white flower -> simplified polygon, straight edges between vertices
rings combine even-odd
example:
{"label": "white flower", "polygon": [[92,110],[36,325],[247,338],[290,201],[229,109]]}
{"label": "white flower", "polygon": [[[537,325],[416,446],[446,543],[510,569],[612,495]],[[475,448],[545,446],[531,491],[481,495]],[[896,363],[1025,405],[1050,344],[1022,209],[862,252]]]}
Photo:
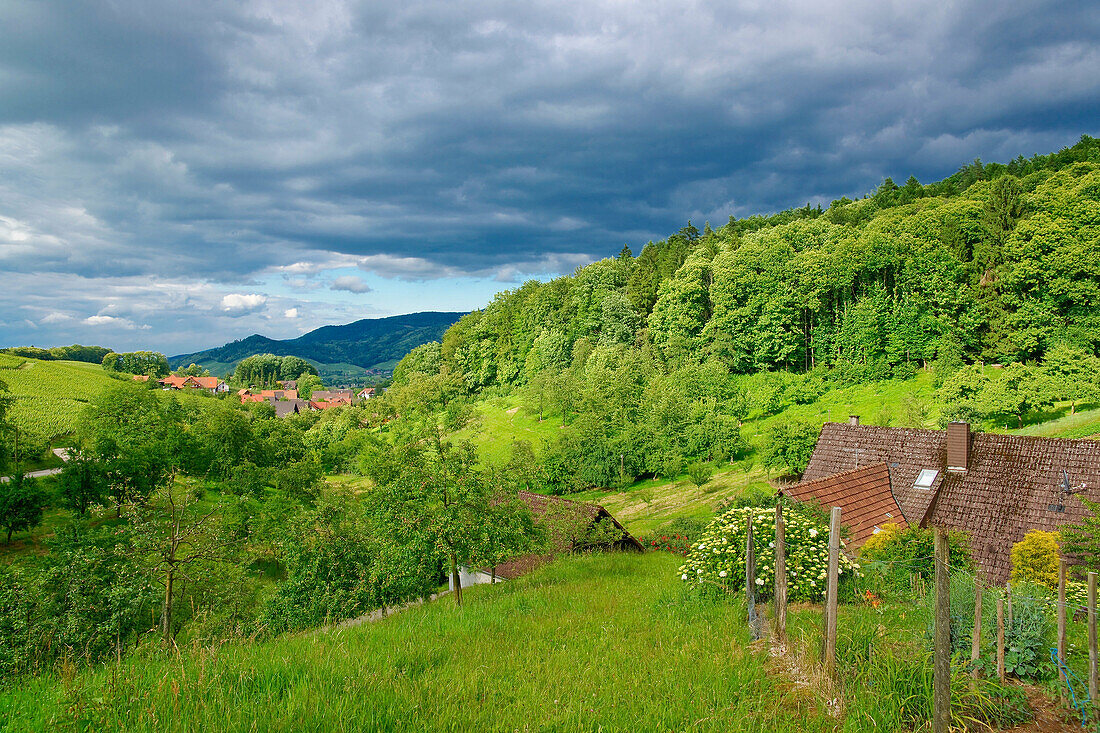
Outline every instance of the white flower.
{"label": "white flower", "polygon": [[809,532],[810,537],[813,538],[817,537],[818,533],[817,529],[811,528]]}
{"label": "white flower", "polygon": [[684,573],[681,578],[684,581],[686,581],[688,577],[686,573]]}
{"label": "white flower", "polygon": [[697,574],[700,575],[703,573],[703,569],[699,568],[701,569],[697,569]]}
{"label": "white flower", "polygon": [[765,585],[764,584],[764,580],[761,578],[757,578],[755,581],[756,585],[761,586]]}
{"label": "white flower", "polygon": [[727,572],[724,570],[719,572],[719,577],[723,578],[727,577]]}

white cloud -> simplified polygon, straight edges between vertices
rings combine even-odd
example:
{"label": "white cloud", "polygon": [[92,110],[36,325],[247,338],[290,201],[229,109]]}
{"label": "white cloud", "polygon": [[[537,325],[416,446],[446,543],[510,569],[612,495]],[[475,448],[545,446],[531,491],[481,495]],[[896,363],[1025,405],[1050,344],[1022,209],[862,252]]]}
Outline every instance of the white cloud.
{"label": "white cloud", "polygon": [[44,324],[54,324],[66,322],[72,320],[72,316],[67,314],[54,311],[41,318],[40,322]]}
{"label": "white cloud", "polygon": [[83,319],[82,323],[91,326],[110,326],[126,330],[150,330],[151,326],[147,324],[138,324],[128,318],[106,315],[94,315]]}
{"label": "white cloud", "polygon": [[296,319],[299,317],[299,313],[298,308],[290,308],[284,311],[284,317],[290,319]]}
{"label": "white cloud", "polygon": [[370,286],[363,280],[358,277],[349,275],[347,276],[340,276],[334,279],[330,285],[330,289],[336,291],[345,291],[358,294],[366,293],[371,291]]}
{"label": "white cloud", "polygon": [[256,312],[263,308],[267,301],[267,296],[259,294],[242,294],[232,293],[223,296],[221,300],[221,308],[224,313],[232,317],[238,317]]}

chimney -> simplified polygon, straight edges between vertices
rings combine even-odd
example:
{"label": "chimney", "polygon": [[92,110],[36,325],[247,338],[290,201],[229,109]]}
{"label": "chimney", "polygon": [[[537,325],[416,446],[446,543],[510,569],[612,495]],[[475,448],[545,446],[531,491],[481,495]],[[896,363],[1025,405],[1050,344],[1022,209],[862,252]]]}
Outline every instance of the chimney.
{"label": "chimney", "polygon": [[849,415],[849,425],[858,426],[859,424],[859,415]]}
{"label": "chimney", "polygon": [[947,428],[947,467],[949,471],[960,471],[964,472],[968,469],[970,453],[970,425],[966,422],[951,422]]}

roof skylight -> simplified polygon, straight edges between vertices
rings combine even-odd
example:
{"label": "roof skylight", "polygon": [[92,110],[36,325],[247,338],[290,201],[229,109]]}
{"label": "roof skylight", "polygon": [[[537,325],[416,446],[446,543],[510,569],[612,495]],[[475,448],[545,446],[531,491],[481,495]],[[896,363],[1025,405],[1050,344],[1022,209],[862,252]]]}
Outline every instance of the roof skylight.
{"label": "roof skylight", "polygon": [[937,470],[929,469],[922,469],[919,474],[914,485],[915,488],[930,490],[937,477],[939,472]]}

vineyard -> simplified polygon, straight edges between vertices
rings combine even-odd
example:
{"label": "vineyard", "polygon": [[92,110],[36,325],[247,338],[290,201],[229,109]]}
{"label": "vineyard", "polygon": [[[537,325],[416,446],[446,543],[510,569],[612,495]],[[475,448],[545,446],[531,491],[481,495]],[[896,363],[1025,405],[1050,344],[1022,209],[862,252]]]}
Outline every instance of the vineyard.
{"label": "vineyard", "polygon": [[105,373],[99,365],[66,361],[42,361],[0,354],[0,378],[7,386],[15,400],[11,410],[12,419],[20,429],[51,440],[75,431],[82,408],[112,382],[112,378]]}

